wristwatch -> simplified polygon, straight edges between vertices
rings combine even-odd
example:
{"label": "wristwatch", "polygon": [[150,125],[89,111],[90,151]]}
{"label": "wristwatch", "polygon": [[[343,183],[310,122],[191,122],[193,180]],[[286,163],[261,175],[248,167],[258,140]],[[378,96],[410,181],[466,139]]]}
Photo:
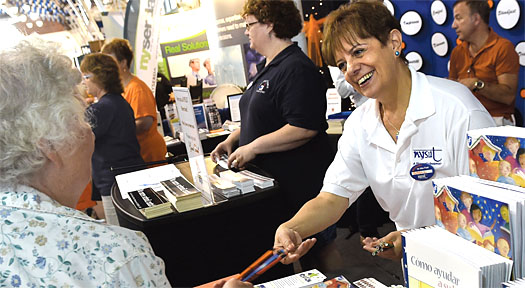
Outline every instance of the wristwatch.
{"label": "wristwatch", "polygon": [[473,91],[474,92],[478,91],[484,88],[485,84],[482,80],[478,80],[474,82],[474,86]]}

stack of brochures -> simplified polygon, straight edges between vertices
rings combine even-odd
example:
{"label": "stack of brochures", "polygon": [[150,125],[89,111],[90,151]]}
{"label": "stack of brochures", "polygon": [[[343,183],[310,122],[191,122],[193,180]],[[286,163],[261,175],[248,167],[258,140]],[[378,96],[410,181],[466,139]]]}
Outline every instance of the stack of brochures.
{"label": "stack of brochures", "polygon": [[214,192],[222,194],[224,197],[229,198],[240,195],[240,190],[230,181],[223,179],[217,175],[216,174],[212,174],[208,177],[210,178],[210,183]]}
{"label": "stack of brochures", "polygon": [[254,185],[262,189],[275,186],[274,185],[274,179],[257,174],[248,170],[243,170],[239,172],[238,173],[254,181]]}
{"label": "stack of brochures", "polygon": [[405,286],[409,288],[414,287],[453,287],[457,288],[496,287],[501,287],[501,283],[510,280],[512,264],[512,260],[508,259],[454,235],[437,226],[432,226],[424,228],[414,229],[402,233],[403,253],[403,263],[405,278]]}
{"label": "stack of brochures", "polygon": [[255,190],[254,185],[254,180],[247,177],[239,173],[234,172],[230,170],[220,172],[220,178],[227,180],[234,184],[241,192],[241,194],[245,194],[256,191]]}
{"label": "stack of brochures", "polygon": [[161,195],[150,188],[146,188],[139,190],[128,192],[129,197],[133,204],[144,216],[149,219],[173,213],[172,206],[170,202]]}
{"label": "stack of brochures", "polygon": [[328,125],[328,129],[326,131],[327,134],[342,134],[344,126],[345,120],[347,119],[328,119],[327,121]]}
{"label": "stack of brochures", "polygon": [[437,225],[463,238],[472,243],[485,248],[506,258],[514,260],[514,272],[516,277],[523,277],[525,270],[524,264],[525,258],[525,243],[524,239],[525,225],[525,188],[467,176],[458,176],[433,180],[434,186],[434,211]]}
{"label": "stack of brochures", "polygon": [[201,192],[196,189],[192,184],[183,177],[181,176],[175,178],[163,181],[160,182],[166,190],[165,195],[169,200],[175,207],[178,212],[183,212],[203,207],[203,203],[201,195]]}

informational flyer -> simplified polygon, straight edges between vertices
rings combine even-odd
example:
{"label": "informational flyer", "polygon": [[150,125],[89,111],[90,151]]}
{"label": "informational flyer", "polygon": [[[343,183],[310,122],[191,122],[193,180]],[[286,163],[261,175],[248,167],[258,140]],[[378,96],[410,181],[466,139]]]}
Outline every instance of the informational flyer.
{"label": "informational flyer", "polygon": [[199,137],[199,133],[189,89],[185,87],[173,87],[173,90],[181,127],[184,137],[184,141],[189,160],[191,170],[194,184],[202,193],[202,194],[210,203],[214,203],[212,190],[210,185],[203,152],[202,144]]}

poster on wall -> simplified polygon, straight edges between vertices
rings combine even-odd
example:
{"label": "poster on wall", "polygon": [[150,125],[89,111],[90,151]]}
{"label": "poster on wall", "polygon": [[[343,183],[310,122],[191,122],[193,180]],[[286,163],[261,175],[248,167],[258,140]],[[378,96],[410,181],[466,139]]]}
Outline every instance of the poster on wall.
{"label": "poster on wall", "polygon": [[245,28],[245,22],[241,15],[242,8],[244,4],[245,0],[231,0],[227,1],[221,0],[214,0],[213,3],[215,11],[217,31],[218,33],[219,47],[223,47],[241,44],[249,41],[245,34],[244,36]]}
{"label": "poster on wall", "polygon": [[210,47],[210,40],[207,33],[210,26],[208,19],[210,19],[210,10],[202,6],[198,7],[188,11],[183,11],[161,17],[161,21],[162,33],[160,43],[162,57],[166,60],[167,65],[171,78],[180,79],[184,79],[184,83],[180,82],[181,86],[195,85],[201,80],[203,87],[211,87],[216,86],[214,67],[215,60],[211,54]]}

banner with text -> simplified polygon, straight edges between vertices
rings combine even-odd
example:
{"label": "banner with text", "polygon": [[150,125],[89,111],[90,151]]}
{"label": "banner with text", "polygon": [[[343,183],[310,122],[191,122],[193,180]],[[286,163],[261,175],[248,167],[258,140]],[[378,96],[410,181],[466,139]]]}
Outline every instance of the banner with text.
{"label": "banner with text", "polygon": [[134,70],[137,76],[149,86],[154,94],[157,80],[157,59],[159,34],[160,2],[155,0],[140,0],[140,4],[135,39],[135,53]]}

